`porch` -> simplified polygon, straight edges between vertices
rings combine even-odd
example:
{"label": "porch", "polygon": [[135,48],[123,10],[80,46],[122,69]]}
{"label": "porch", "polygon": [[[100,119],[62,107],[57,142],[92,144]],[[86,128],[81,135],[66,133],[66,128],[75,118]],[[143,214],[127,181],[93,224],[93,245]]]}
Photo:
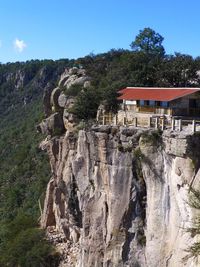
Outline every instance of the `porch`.
{"label": "porch", "polygon": [[121,108],[126,112],[130,112],[131,111],[134,113],[141,113],[161,115],[176,116],[185,116],[196,117],[200,117],[200,108],[187,108],[173,107],[169,107],[151,106],[146,106],[132,105],[128,105],[122,104]]}

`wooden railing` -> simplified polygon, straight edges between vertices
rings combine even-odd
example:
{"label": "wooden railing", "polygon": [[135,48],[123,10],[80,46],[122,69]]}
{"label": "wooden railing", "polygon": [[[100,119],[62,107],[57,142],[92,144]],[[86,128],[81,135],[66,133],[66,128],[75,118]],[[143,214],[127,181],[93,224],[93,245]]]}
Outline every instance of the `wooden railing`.
{"label": "wooden railing", "polygon": [[[173,131],[181,131],[186,127],[191,126],[191,130],[193,133],[199,131],[200,131],[200,120],[184,119],[179,119],[175,117],[170,118],[170,119],[164,116],[140,117],[136,117],[131,120],[128,121],[126,117],[124,115],[124,117],[121,124],[120,122],[120,125],[128,126],[132,126],[146,128],[152,128],[164,130],[166,129],[170,129]],[[108,113],[104,115],[103,115],[98,122],[99,124],[104,125],[118,125],[117,115],[113,115],[112,113]]]}
{"label": "wooden railing", "polygon": [[156,107],[146,106],[139,106],[138,108],[138,112],[155,113],[156,113]]}
{"label": "wooden railing", "polygon": [[[200,118],[200,108],[191,108],[171,107],[153,106],[141,106],[127,105],[127,110],[132,110],[136,112],[145,113],[161,114],[165,115],[180,116],[199,116]],[[123,106],[122,110],[126,110],[125,106]]]}
{"label": "wooden railing", "polygon": [[130,123],[126,123],[126,121],[124,118],[124,125],[131,125],[136,126],[134,127],[152,128],[164,130],[166,129],[170,129],[173,131],[181,131],[186,127],[191,126],[191,130],[193,133],[199,131],[200,131],[200,122],[199,120],[179,119],[173,118],[169,120],[164,117],[165,116],[160,117],[156,116],[158,117],[139,118],[135,117],[132,122],[131,124]]}
{"label": "wooden railing", "polygon": [[172,113],[172,112],[171,108],[167,107],[156,106],[150,107],[152,106],[139,106],[138,108],[137,106],[137,111],[143,113],[147,113],[160,114],[171,115]]}

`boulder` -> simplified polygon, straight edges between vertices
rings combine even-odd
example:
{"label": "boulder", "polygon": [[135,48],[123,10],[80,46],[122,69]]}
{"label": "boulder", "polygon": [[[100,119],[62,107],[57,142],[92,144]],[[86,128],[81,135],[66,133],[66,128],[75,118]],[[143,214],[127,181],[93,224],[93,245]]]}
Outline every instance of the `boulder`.
{"label": "boulder", "polygon": [[58,86],[57,88],[56,86],[55,90],[54,88],[51,94],[51,104],[54,108],[55,111],[57,111],[61,108],[60,107],[58,103],[58,99],[61,92],[61,91]]}
{"label": "boulder", "polygon": [[68,109],[72,108],[75,102],[75,98],[73,97],[69,97],[66,102],[65,107],[67,109]]}
{"label": "boulder", "polygon": [[91,81],[90,80],[86,80],[84,83],[83,87],[86,88],[90,87],[91,85]]}
{"label": "boulder", "polygon": [[64,86],[64,84],[69,77],[70,76],[69,73],[68,69],[65,69],[64,73],[62,74],[58,84],[60,86]]}
{"label": "boulder", "polygon": [[64,108],[67,102],[67,98],[68,99],[66,95],[63,93],[61,93],[58,98],[58,105],[62,108]]}
{"label": "boulder", "polygon": [[79,73],[78,72],[78,68],[76,67],[72,67],[74,68],[69,69],[69,74],[72,75]]}
{"label": "boulder", "polygon": [[69,77],[64,84],[65,87],[69,88],[74,85],[77,85],[84,86],[85,82],[90,81],[91,79],[90,77],[86,76],[78,77],[77,75],[73,75]]}
{"label": "boulder", "polygon": [[67,111],[69,110],[65,109],[64,108],[63,116],[63,120],[64,126],[66,130],[70,130],[75,126],[76,122],[77,122],[76,117],[75,115]]}

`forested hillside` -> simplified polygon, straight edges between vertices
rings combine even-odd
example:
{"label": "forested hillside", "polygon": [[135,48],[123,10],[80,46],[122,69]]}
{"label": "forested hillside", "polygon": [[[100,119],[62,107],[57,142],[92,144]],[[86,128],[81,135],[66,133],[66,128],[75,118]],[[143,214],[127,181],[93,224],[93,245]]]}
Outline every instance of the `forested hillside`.
{"label": "forested hillside", "polygon": [[52,253],[51,248],[43,239],[43,232],[35,228],[38,224],[38,220],[40,215],[39,208],[39,201],[42,203],[46,185],[50,177],[50,170],[47,158],[37,147],[42,138],[36,131],[36,125],[43,117],[42,99],[44,90],[50,88],[54,88],[60,75],[66,66],[70,65],[69,60],[51,61],[37,61],[22,63],[13,63],[0,66],[0,160],[0,192],[1,196],[0,201],[0,266],[5,266],[8,262],[10,267],[20,264],[20,266],[39,266],[39,262],[46,260],[48,262],[47,257]]}
{"label": "forested hillside", "polygon": [[133,42],[130,50],[114,49],[104,54],[90,55],[74,60],[60,60],[56,61],[48,60],[36,60],[24,62],[0,64],[0,197],[0,266],[57,266],[56,258],[53,249],[43,238],[44,233],[37,228],[40,215],[39,202],[43,206],[44,192],[51,175],[47,157],[39,150],[38,145],[43,137],[36,132],[36,126],[44,116],[42,101],[44,90],[51,90],[57,86],[58,79],[65,68],[76,66],[86,69],[87,74],[92,78],[91,87],[87,90],[78,90],[74,113],[80,118],[85,119],[95,118],[97,108],[101,101],[106,100],[109,108],[115,111],[117,107],[116,95],[119,89],[126,86],[157,86],[182,87],[189,86],[198,87],[200,80],[198,74],[200,67],[200,59],[178,53],[167,55],[162,45],[163,37],[148,28],[138,34]]}

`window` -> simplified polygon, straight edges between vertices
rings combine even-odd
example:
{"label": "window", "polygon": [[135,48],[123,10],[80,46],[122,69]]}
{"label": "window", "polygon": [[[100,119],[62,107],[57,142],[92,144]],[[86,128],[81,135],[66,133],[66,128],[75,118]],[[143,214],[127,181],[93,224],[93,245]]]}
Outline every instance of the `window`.
{"label": "window", "polygon": [[149,103],[150,106],[155,106],[155,101],[154,100],[150,100]]}
{"label": "window", "polygon": [[140,106],[144,106],[145,102],[144,100],[140,100]]}
{"label": "window", "polygon": [[166,101],[162,101],[161,103],[161,107],[165,107],[164,108],[168,107],[168,102]]}

